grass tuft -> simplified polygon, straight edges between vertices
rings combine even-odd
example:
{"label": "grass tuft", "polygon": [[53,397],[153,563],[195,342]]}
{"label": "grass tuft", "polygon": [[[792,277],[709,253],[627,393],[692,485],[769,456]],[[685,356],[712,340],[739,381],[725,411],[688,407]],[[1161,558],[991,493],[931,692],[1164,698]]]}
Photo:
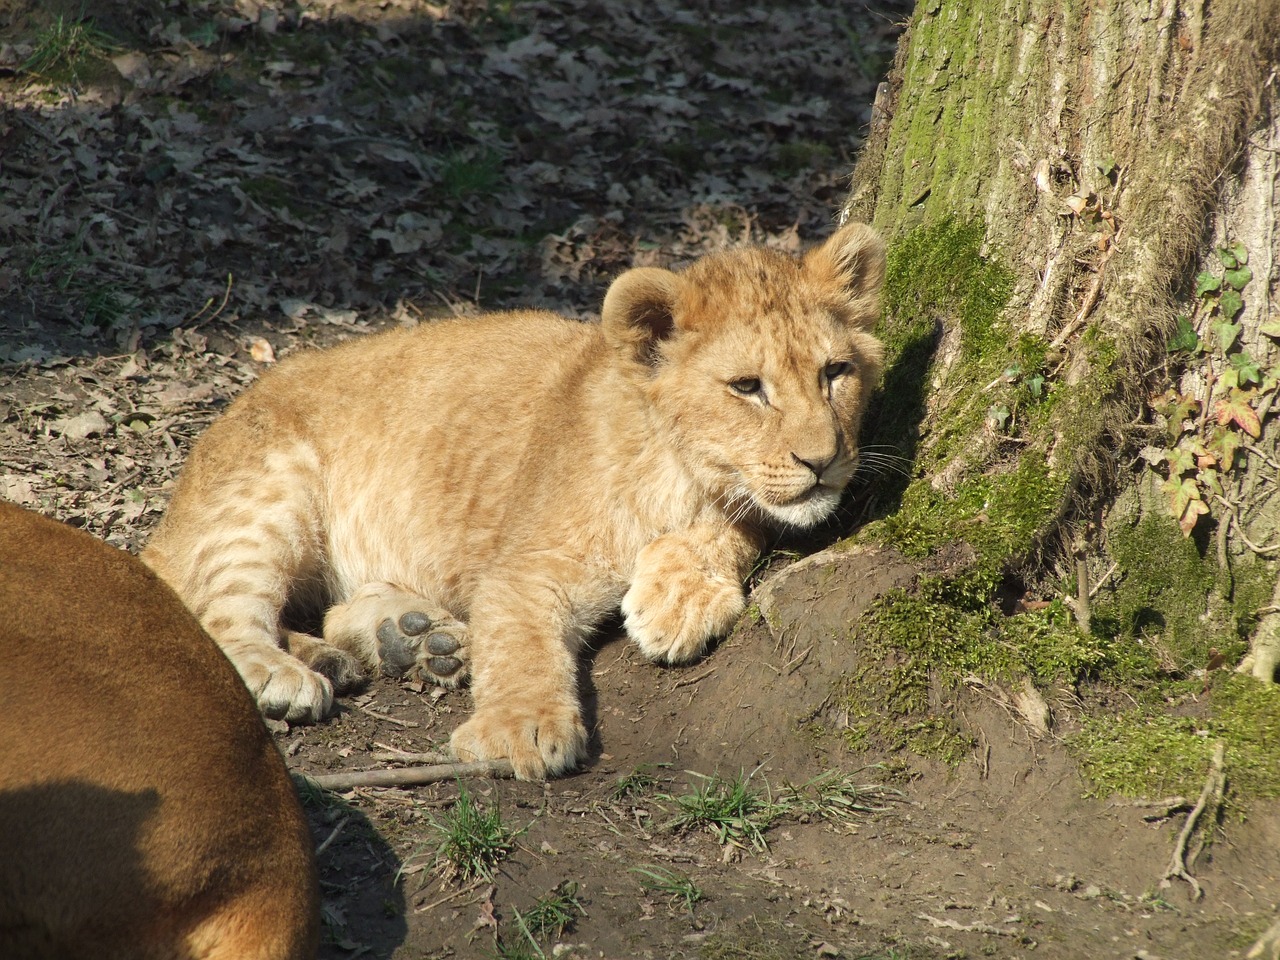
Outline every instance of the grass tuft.
{"label": "grass tuft", "polygon": [[887,810],[886,802],[904,798],[901,791],[879,784],[857,782],[857,774],[843,774],[836,771],[829,771],[797,786],[788,786],[778,801],[788,815],[814,817],[840,825],[847,825],[869,814]]}
{"label": "grass tuft", "polygon": [[578,917],[587,915],[585,909],[578,897],[578,884],[573,881],[564,881],[545,897],[539,899],[528,912],[513,911],[518,923],[527,936],[537,939],[558,938],[573,928]]}
{"label": "grass tuft", "polygon": [[665,825],[670,829],[680,832],[704,828],[713,834],[721,845],[749,846],[760,851],[768,850],[764,833],[783,811],[773,801],[767,788],[760,790],[750,786],[751,775],[739,774],[731,779],[695,774],[700,782],[691,793],[681,796],[661,795],[658,799],[676,803],[680,811]]}
{"label": "grass tuft", "polygon": [[79,82],[81,71],[90,64],[103,60],[113,46],[108,36],[82,20],[70,20],[60,15],[36,36],[32,55],[20,66],[24,72],[49,79]]}
{"label": "grass tuft", "polygon": [[682,903],[686,909],[692,911],[694,905],[704,899],[704,895],[700,888],[686,874],[673,869],[656,865],[633,868],[629,871],[638,875],[641,887],[647,893],[667,898],[675,902]]}
{"label": "grass tuft", "polygon": [[658,786],[661,781],[651,770],[668,768],[671,764],[645,764],[636,768],[629,774],[618,779],[609,795],[609,799],[614,802],[636,797],[652,790]]}
{"label": "grass tuft", "polygon": [[901,792],[880,784],[859,782],[860,771],[851,774],[829,771],[798,785],[787,785],[775,792],[766,782],[759,789],[751,785],[752,775],[739,774],[730,778],[692,773],[700,781],[693,791],[682,796],[658,795],[656,799],[675,804],[680,811],[663,826],[678,833],[705,828],[720,844],[768,851],[764,833],[779,820],[820,819],[843,827],[863,815],[884,811],[886,801],[902,798]]}
{"label": "grass tuft", "polygon": [[496,806],[488,811],[477,805],[465,788],[460,787],[458,800],[452,808],[440,818],[431,817],[431,826],[442,836],[435,852],[444,880],[458,879],[462,884],[477,879],[492,880],[494,866],[509,854],[519,833],[508,828],[502,821],[500,810]]}

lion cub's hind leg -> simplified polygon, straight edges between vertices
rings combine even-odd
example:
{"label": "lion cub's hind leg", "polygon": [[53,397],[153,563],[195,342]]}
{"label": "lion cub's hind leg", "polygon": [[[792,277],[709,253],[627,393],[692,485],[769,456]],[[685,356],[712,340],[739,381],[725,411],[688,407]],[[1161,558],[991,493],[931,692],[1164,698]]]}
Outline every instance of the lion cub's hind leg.
{"label": "lion cub's hind leg", "polygon": [[324,633],[326,642],[357,657],[371,669],[378,669],[384,676],[397,677],[418,671],[423,680],[454,688],[467,680],[470,674],[470,656],[467,627],[432,599],[387,583],[371,583],[360,587],[348,602],[331,608],[325,616]]}
{"label": "lion cub's hind leg", "polygon": [[283,637],[289,654],[301,661],[314,672],[328,679],[332,685],[335,694],[345,694],[363,685],[367,678],[366,670],[361,660],[349,652],[315,636],[295,631],[285,631]]}

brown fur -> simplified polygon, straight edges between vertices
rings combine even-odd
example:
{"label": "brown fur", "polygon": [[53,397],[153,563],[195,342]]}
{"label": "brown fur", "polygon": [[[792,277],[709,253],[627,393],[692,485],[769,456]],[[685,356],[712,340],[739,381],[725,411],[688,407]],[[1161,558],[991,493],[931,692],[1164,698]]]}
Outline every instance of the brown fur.
{"label": "brown fur", "polygon": [[[601,325],[585,325],[545,313],[509,313],[398,330],[292,358],[243,395],[197,444],[144,560],[174,587],[228,653],[264,711],[296,720],[319,718],[329,709],[333,692],[372,667],[394,675],[410,668],[447,685],[471,676],[476,714],[453,734],[452,749],[460,759],[510,758],[521,778],[552,776],[581,761],[587,739],[576,691],[576,655],[582,638],[620,604],[631,638],[655,662],[687,663],[732,626],[744,603],[741,586],[771,525],[811,526],[830,514],[855,467],[861,413],[880,372],[881,348],[869,332],[877,317],[884,264],[881,242],[865,225],[849,225],[800,260],[755,247],[707,257],[680,274],[645,267],[624,273],[607,292]],[[322,640],[283,628],[282,612],[310,603],[328,609]]]}
{"label": "brown fur", "polygon": [[137,560],[79,531],[0,501],[0,846],[0,957],[159,960],[300,960],[316,956],[319,916],[312,840],[281,757],[231,665],[173,593]]}

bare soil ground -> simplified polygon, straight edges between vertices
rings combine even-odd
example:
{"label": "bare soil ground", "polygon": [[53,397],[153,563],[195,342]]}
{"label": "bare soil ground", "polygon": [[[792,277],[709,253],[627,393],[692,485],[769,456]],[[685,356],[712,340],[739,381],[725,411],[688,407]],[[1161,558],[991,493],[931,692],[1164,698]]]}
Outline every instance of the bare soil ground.
{"label": "bare soil ground", "polygon": [[[189,444],[236,393],[287,352],[449,313],[535,304],[590,319],[610,277],[631,264],[671,264],[746,238],[791,250],[828,232],[907,3],[542,1],[525,3],[160,0],[96,3],[87,22],[80,4],[0,1],[0,494],[136,551],[158,518]],[[1280,893],[1280,811],[1264,805],[1230,815],[1192,867],[1206,894],[1193,902],[1185,885],[1160,886],[1183,818],[1126,802],[1091,798],[1056,734],[1033,734],[998,692],[974,686],[953,702],[980,746],[958,769],[916,759],[850,753],[832,691],[860,654],[850,628],[870,600],[914,573],[890,554],[824,554],[756,587],[769,617],[746,621],[699,666],[657,670],[608,630],[584,663],[582,683],[594,724],[593,759],[581,773],[542,786],[499,781],[307,795],[324,877],[325,957],[900,957],[1206,958],[1240,956],[1273,916]],[[304,773],[388,767],[388,751],[436,751],[469,708],[468,694],[379,679],[324,724],[275,731],[291,766]],[[719,774],[773,797],[832,770],[866,784],[865,807],[837,820],[795,810],[768,826],[763,845],[722,843],[710,830],[675,826],[681,798]],[[464,790],[520,834],[489,880],[447,878],[437,826]],[[555,890],[571,890],[580,908],[563,932],[526,936],[528,913]],[[644,885],[661,871],[678,871],[702,893],[691,906]]]}

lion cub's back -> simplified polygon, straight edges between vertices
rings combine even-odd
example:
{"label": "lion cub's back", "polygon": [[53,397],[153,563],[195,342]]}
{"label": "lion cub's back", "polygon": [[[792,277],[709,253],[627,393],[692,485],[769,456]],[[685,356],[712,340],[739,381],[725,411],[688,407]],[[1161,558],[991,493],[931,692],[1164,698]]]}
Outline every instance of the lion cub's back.
{"label": "lion cub's back", "polygon": [[258,960],[292,960],[315,955],[319,919],[312,839],[281,758],[234,669],[173,593],[135,559],[86,534],[8,504],[0,503],[0,814],[0,956],[115,957],[236,956]]}
{"label": "lion cub's back", "polygon": [[327,349],[299,353],[284,362],[253,388],[253,403],[287,404],[292,411],[304,413],[311,434],[321,437],[370,432],[375,425],[366,418],[377,415],[376,432],[388,433],[395,429],[411,431],[439,415],[484,417],[520,415],[534,398],[544,395],[580,367],[597,359],[604,344],[597,325],[573,321],[548,312],[525,311],[439,321],[370,335]]}

